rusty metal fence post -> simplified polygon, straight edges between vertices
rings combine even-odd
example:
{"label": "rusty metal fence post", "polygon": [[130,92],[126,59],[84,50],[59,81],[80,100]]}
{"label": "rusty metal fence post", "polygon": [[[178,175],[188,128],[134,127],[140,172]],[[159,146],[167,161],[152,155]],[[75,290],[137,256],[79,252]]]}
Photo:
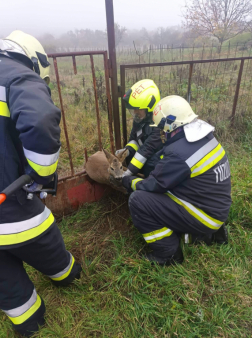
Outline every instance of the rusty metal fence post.
{"label": "rusty metal fence post", "polygon": [[231,125],[233,126],[235,114],[236,113],[236,109],[238,101],[240,87],[242,76],[244,64],[244,59],[241,59],[240,67],[237,81],[236,90],[234,98],[232,113],[231,120]]}
{"label": "rusty metal fence post", "polygon": [[125,103],[123,99],[123,95],[124,95],[126,89],[125,88],[125,68],[122,64],[120,67],[121,85],[121,102],[122,120],[123,138],[123,145],[124,147],[127,143],[127,127],[126,112],[126,108]]}
{"label": "rusty metal fence post", "polygon": [[103,58],[104,56],[104,61],[105,79],[106,92],[108,107],[108,113],[109,127],[110,141],[111,153],[114,154],[115,152],[114,142],[113,133],[113,121],[112,108],[112,104],[110,92],[109,75],[108,63],[107,52],[105,52]]}
{"label": "rusty metal fence post", "polygon": [[193,67],[193,63],[190,63],[189,74],[188,85],[187,96],[187,100],[189,104],[191,100],[191,83],[192,77]]}
{"label": "rusty metal fence post", "polygon": [[62,95],[61,96],[61,91],[59,77],[57,62],[57,61],[56,57],[53,57],[54,66],[57,83],[59,97],[60,101],[62,117],[63,121],[64,131],[66,140],[67,148],[70,164],[71,169],[71,173],[72,177],[74,175],[74,171],[71,152],[70,146],[69,139],[68,135],[66,122],[64,109]]}
{"label": "rusty metal fence post", "polygon": [[116,149],[121,149],[121,140],[120,121],[118,97],[118,89],[117,70],[116,55],[115,40],[114,23],[113,0],[105,0],[106,11],[107,25],[108,46],[109,50],[109,55],[110,73],[111,81],[112,99],[113,107],[114,129]]}
{"label": "rusty metal fence post", "polygon": [[94,66],[93,55],[90,55],[91,67],[92,73],[93,83],[95,98],[96,113],[97,121],[98,137],[99,145],[99,149],[102,150],[101,132],[100,123],[100,116],[98,100],[97,88],[96,83],[96,79]]}

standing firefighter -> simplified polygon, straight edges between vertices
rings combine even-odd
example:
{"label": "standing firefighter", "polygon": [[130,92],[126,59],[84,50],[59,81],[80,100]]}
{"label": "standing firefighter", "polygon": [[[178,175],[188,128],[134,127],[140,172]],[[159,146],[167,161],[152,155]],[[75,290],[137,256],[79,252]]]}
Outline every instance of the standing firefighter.
{"label": "standing firefighter", "polygon": [[[126,146],[129,154],[126,160],[128,165],[128,169],[125,173],[126,176],[135,175],[141,170],[146,177],[153,168],[153,161],[151,158],[156,152],[162,148],[162,143],[160,137],[160,132],[158,128],[151,127],[153,111],[156,105],[160,100],[160,95],[159,90],[156,85],[152,80],[145,79],[138,82],[132,86],[132,88],[127,91],[123,98],[126,103],[126,106],[130,111],[134,119],[133,126],[130,136],[130,140]],[[121,149],[115,153],[117,154],[121,152],[125,149]]]}
{"label": "standing firefighter", "polygon": [[134,191],[129,198],[129,205],[133,222],[153,251],[145,256],[149,261],[164,265],[183,262],[183,255],[180,246],[180,234],[188,233],[197,238],[210,242],[227,243],[227,233],[224,224],[228,216],[231,200],[230,168],[225,151],[212,133],[214,128],[205,122],[197,119],[197,117],[186,100],[178,96],[168,96],[160,101],[153,113],[154,123],[165,133],[166,141],[163,148],[158,154],[161,158],[147,179],[143,179],[128,176],[123,178],[123,184],[130,192]]}
{"label": "standing firefighter", "polygon": [[[60,149],[60,130],[59,126],[61,114],[59,109],[53,103],[50,96],[49,81],[49,64],[47,56],[42,46],[35,38],[20,31],[14,31],[6,39],[0,40],[0,192],[25,173],[31,176],[34,182],[27,191],[32,192],[51,181],[57,166]],[[37,293],[23,266],[23,261],[51,278],[54,284],[60,286],[66,286],[80,276],[81,266],[75,262],[74,258],[65,248],[64,242],[51,211],[35,196],[32,201],[27,199],[27,194],[24,190],[20,190],[4,202],[0,207],[0,307],[6,314],[12,322],[15,329],[24,336],[28,336],[39,329],[39,325],[44,324],[45,305],[42,299]]]}

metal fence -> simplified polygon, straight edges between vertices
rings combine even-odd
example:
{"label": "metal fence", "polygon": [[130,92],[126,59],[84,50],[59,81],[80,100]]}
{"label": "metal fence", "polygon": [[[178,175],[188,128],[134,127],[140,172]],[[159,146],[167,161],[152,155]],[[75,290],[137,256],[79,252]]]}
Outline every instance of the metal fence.
{"label": "metal fence", "polygon": [[[113,120],[112,113],[112,104],[110,92],[109,73],[107,51],[83,51],[81,52],[58,53],[48,54],[48,57],[53,59],[54,68],[56,79],[59,98],[62,116],[63,126],[65,136],[69,162],[71,174],[60,178],[59,180],[62,181],[73,177],[82,175],[86,171],[84,170],[80,171],[76,173],[74,167],[72,157],[72,151],[69,140],[68,127],[66,121],[66,116],[62,94],[61,89],[61,82],[58,67],[57,58],[71,57],[73,66],[74,74],[77,75],[77,64],[76,57],[81,56],[90,56],[90,68],[92,75],[95,103],[96,112],[97,128],[99,147],[100,151],[102,148],[101,133],[100,118],[100,112],[98,100],[97,86],[97,82],[95,72],[94,61],[93,57],[96,55],[103,55],[103,61],[105,77],[105,83],[107,100],[108,116],[108,126],[109,130],[110,144],[111,152],[114,153],[114,149],[113,128],[112,124]],[[85,148],[85,156],[87,161],[87,152]]]}
{"label": "metal fence", "polygon": [[249,56],[245,57],[194,60],[190,61],[167,62],[155,63],[127,64],[120,66],[121,91],[120,93],[122,110],[122,120],[123,144],[126,144],[128,135],[127,124],[130,125],[129,120],[127,122],[126,108],[123,100],[123,96],[127,89],[135,82],[145,78],[150,78],[154,80],[161,90],[161,95],[164,97],[168,95],[180,95],[187,99],[191,104],[196,112],[201,116],[216,124],[220,121],[226,120],[231,121],[231,126],[237,111],[238,98],[242,96],[243,100],[240,110],[240,114],[245,114],[249,110],[252,105],[251,93],[252,81],[252,57]]}

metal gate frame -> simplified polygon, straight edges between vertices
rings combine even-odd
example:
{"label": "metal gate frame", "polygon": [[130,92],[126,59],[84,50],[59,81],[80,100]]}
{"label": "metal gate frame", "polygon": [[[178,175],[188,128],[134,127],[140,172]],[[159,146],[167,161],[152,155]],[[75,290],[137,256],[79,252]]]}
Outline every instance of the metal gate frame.
{"label": "metal gate frame", "polygon": [[[105,83],[108,106],[108,123],[110,142],[110,148],[113,155],[115,151],[112,122],[113,124],[112,102],[110,93],[109,68],[109,63],[107,55],[107,51],[82,51],[84,52],[54,53],[48,54],[48,57],[53,59],[55,73],[60,104],[62,116],[63,126],[65,136],[69,162],[71,171],[70,175],[59,178],[58,190],[56,199],[51,196],[47,196],[46,203],[49,207],[56,215],[61,216],[77,209],[81,205],[87,202],[92,202],[97,201],[109,190],[108,186],[98,184],[89,179],[85,170],[75,173],[73,165],[71,149],[69,141],[68,133],[63,100],[60,84],[60,77],[58,67],[57,58],[66,57],[72,57],[74,73],[76,76],[77,72],[76,56],[90,56],[90,63],[92,75],[95,100],[99,149],[102,150],[101,132],[100,123],[100,114],[97,89],[93,55],[102,55],[103,59],[105,75]],[[87,162],[87,152],[85,148],[85,158]]]}
{"label": "metal gate frame", "polygon": [[189,65],[189,73],[187,95],[187,100],[190,101],[191,89],[191,84],[193,69],[194,64],[213,63],[219,62],[240,61],[240,66],[236,85],[236,89],[234,97],[233,104],[231,119],[231,125],[233,125],[238,100],[241,81],[243,72],[244,64],[244,60],[251,60],[252,57],[239,57],[237,58],[230,58],[210,59],[200,60],[184,61],[172,62],[154,63],[128,64],[120,65],[120,74],[121,90],[120,95],[121,99],[122,115],[123,140],[123,145],[125,146],[127,142],[127,133],[126,112],[126,108],[125,103],[123,99],[123,96],[126,91],[125,84],[125,77],[126,69],[132,69],[150,67],[159,67],[179,65]]}

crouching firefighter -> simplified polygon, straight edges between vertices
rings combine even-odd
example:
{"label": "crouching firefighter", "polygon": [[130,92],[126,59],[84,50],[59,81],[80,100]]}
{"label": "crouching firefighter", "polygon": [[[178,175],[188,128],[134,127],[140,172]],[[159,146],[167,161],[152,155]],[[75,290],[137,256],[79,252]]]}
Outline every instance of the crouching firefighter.
{"label": "crouching firefighter", "polygon": [[[128,108],[133,117],[133,127],[131,131],[129,141],[126,146],[128,150],[128,155],[126,159],[128,170],[123,174],[126,176],[135,175],[139,172],[143,173],[145,177],[149,175],[149,172],[154,169],[155,158],[154,154],[163,147],[160,137],[160,131],[156,128],[149,126],[152,122],[152,114],[155,107],[160,100],[160,95],[159,90],[153,80],[145,79],[134,84],[127,92],[122,99],[126,102],[126,108]],[[125,148],[117,151],[116,155],[125,150]]]}
{"label": "crouching firefighter", "polygon": [[224,223],[227,219],[231,203],[231,188],[229,163],[224,149],[213,135],[214,127],[203,121],[198,119],[187,101],[178,96],[168,96],[160,101],[154,111],[153,116],[154,124],[162,130],[166,138],[163,149],[157,154],[161,157],[148,178],[144,179],[128,176],[123,178],[122,183],[131,194],[129,200],[130,211],[134,225],[142,234],[152,251],[145,256],[149,261],[164,265],[183,262],[183,255],[180,245],[180,234],[190,234],[196,238],[209,238],[212,242],[227,243],[227,235]]}
{"label": "crouching firefighter", "polygon": [[[49,64],[47,56],[42,46],[35,38],[20,31],[14,31],[6,39],[0,40],[0,192],[25,173],[31,176],[34,182],[28,189],[29,193],[37,190],[39,186],[49,184],[57,167],[60,148],[60,124],[61,112],[53,103],[50,96],[49,81]],[[22,189],[10,197],[0,206],[0,308],[8,316],[16,330],[22,335],[27,337],[39,329],[39,325],[44,324],[45,305],[43,300],[34,287],[23,266],[23,261],[49,277],[55,285],[66,286],[80,276],[81,266],[75,262],[74,257],[66,250],[63,239],[51,212],[36,196],[31,200],[27,199],[27,192]]]}

